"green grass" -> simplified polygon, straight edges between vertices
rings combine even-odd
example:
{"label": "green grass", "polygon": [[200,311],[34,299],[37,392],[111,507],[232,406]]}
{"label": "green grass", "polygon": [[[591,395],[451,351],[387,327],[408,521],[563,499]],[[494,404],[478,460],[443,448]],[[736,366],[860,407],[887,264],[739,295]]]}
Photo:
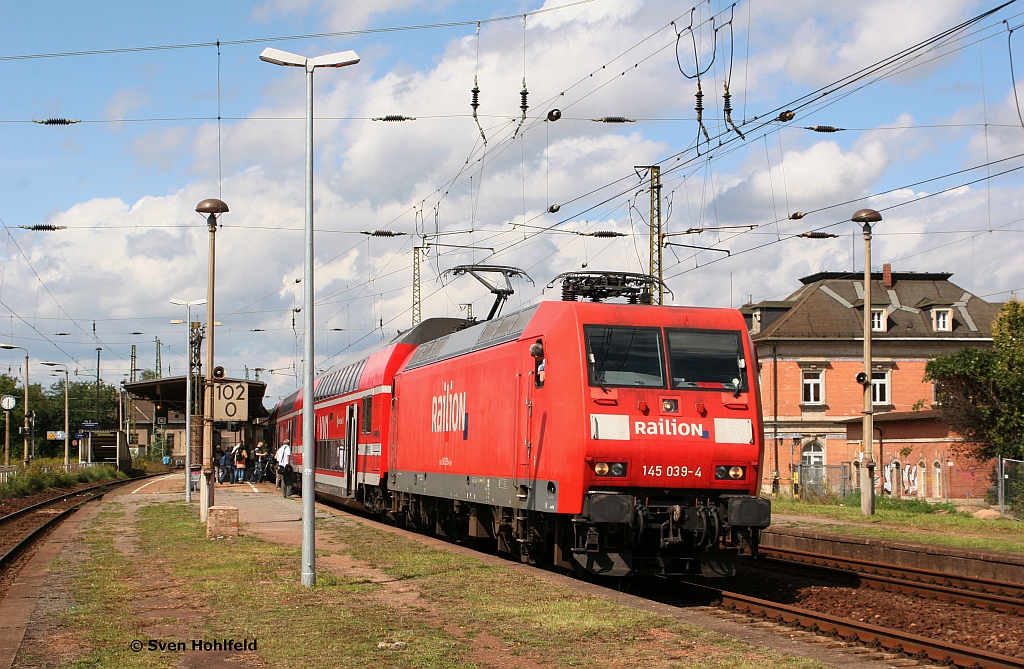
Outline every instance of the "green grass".
{"label": "green grass", "polygon": [[[179,627],[172,639],[258,638],[260,660],[267,666],[361,667],[467,669],[477,666],[476,659],[506,656],[511,666],[520,660],[552,667],[657,667],[817,669],[821,664],[753,647],[742,641],[577,592],[502,566],[491,566],[477,559],[429,547],[410,539],[338,517],[318,521],[320,536],[336,535],[352,558],[387,575],[390,586],[365,578],[330,573],[321,565],[316,588],[303,588],[298,581],[300,549],[247,537],[209,541],[193,509],[173,501],[141,507],[135,520],[137,552],[124,555],[129,519],[121,503],[106,503],[85,535],[85,557],[79,564],[60,560],[54,567],[70,575],[76,604],[63,618],[86,649],[74,668],[169,667],[181,663],[181,653],[131,652],[127,644],[133,639],[148,640],[153,629],[142,626],[147,617],[132,605],[147,597],[162,597],[182,612],[182,619],[161,622]],[[378,649],[381,642],[406,642],[404,649]],[[396,603],[396,591],[406,598]]]}
{"label": "green grass", "polygon": [[69,472],[52,470],[43,472],[41,463],[38,462],[26,470],[13,476],[0,486],[0,500],[10,498],[30,495],[51,488],[67,488],[81,483],[125,479],[127,475],[108,465],[76,469]]}
{"label": "green grass", "polygon": [[969,549],[1019,553],[1024,553],[1024,524],[1009,519],[982,520],[956,510],[952,505],[944,504],[933,505],[920,500],[902,500],[876,496],[875,514],[867,517],[861,514],[859,493],[839,500],[816,502],[780,498],[772,500],[773,515],[809,516],[838,521],[834,524],[814,524],[814,530],[902,541],[907,541]]}

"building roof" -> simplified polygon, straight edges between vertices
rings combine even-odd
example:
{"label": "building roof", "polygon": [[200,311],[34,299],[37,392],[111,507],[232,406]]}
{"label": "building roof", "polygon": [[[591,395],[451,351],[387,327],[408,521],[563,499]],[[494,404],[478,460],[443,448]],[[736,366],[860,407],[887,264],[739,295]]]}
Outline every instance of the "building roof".
{"label": "building roof", "polygon": [[[136,398],[157,402],[164,402],[168,407],[183,413],[186,409],[186,375],[179,376],[124,383],[125,390]],[[248,411],[250,420],[265,417],[269,415],[262,403],[267,385],[260,381],[224,378],[224,382],[246,383],[248,387]],[[202,392],[194,387],[193,392]]]}
{"label": "building roof", "polygon": [[[964,290],[950,281],[951,273],[891,272],[891,286],[886,287],[883,273],[872,273],[872,308],[886,308],[886,330],[873,332],[872,338],[878,340],[908,338],[924,339],[991,339],[991,322],[999,312],[996,307]],[[802,286],[781,304],[792,303],[791,308],[779,317],[762,320],[761,331],[752,335],[754,340],[839,338],[860,339],[863,335],[863,274],[840,272],[820,272],[801,279]],[[952,309],[951,331],[936,331],[932,327],[932,308]],[[764,303],[766,309],[774,309],[779,302]],[[753,311],[760,305],[750,305]]]}

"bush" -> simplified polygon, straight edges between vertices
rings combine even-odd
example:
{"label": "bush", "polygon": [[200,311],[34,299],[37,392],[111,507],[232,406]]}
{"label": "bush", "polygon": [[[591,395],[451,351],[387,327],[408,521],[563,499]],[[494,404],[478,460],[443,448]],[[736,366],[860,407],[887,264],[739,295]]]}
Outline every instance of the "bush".
{"label": "bush", "polygon": [[109,465],[82,468],[67,472],[56,470],[43,471],[42,465],[37,463],[25,471],[17,473],[6,482],[0,485],[0,499],[30,495],[51,488],[69,488],[81,483],[123,479],[127,478],[126,474]]}

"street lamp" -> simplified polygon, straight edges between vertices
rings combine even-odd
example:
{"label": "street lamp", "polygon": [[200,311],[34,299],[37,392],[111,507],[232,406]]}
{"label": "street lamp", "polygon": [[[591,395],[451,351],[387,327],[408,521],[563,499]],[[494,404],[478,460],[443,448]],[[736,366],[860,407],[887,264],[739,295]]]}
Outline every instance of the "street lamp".
{"label": "street lamp", "polygon": [[64,444],[64,460],[65,470],[69,465],[69,407],[68,391],[69,377],[69,370],[66,364],[48,361],[42,361],[42,365],[53,367],[63,367],[63,371],[65,378],[64,393],[65,397]]}
{"label": "street lamp", "polygon": [[203,452],[202,475],[200,481],[200,517],[202,522],[207,522],[209,507],[214,504],[213,467],[213,416],[214,320],[215,256],[215,237],[217,226],[217,215],[229,212],[228,205],[219,199],[207,199],[197,204],[196,211],[201,214],[207,214],[207,221],[209,236],[207,308],[207,317],[206,334],[207,338],[205,386]]}
{"label": "street lamp", "polygon": [[303,450],[302,473],[302,551],[301,584],[308,587],[315,586],[314,483],[313,467],[315,442],[313,397],[314,351],[314,275],[313,188],[313,74],[315,69],[321,67],[337,68],[357,64],[360,59],[354,51],[339,52],[310,58],[272,48],[266,48],[260,55],[261,60],[277,65],[303,67],[307,74],[306,142],[305,250],[303,283],[304,291],[304,345],[302,438]]}
{"label": "street lamp", "polygon": [[856,212],[851,220],[856,223],[861,223],[865,245],[865,265],[863,283],[864,300],[863,329],[863,363],[864,369],[857,379],[863,386],[863,403],[862,444],[866,444],[865,459],[860,469],[861,505],[862,515],[874,515],[874,473],[875,465],[872,452],[873,434],[872,374],[871,283],[871,224],[882,221],[881,213],[871,209],[863,209]]}
{"label": "street lamp", "polygon": [[[185,503],[191,503],[191,454],[193,437],[192,430],[192,356],[191,338],[192,334],[191,315],[191,307],[206,304],[206,299],[187,301],[175,298],[170,300],[170,303],[181,306],[186,306],[187,318],[184,322],[187,328],[186,336],[188,356],[186,382],[186,433],[185,466],[186,477],[185,486]],[[180,323],[181,321],[174,320],[170,323]]]}
{"label": "street lamp", "polygon": [[28,447],[29,433],[29,354],[26,348],[11,344],[5,343],[0,345],[0,349],[7,350],[19,349],[25,351],[25,368],[24,391],[24,411],[23,458],[23,465],[27,468],[29,461],[29,451]]}

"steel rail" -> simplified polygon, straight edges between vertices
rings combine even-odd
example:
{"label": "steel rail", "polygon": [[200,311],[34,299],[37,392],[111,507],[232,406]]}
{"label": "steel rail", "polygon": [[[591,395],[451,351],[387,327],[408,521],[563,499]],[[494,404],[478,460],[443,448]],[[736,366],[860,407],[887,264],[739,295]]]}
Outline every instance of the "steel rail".
{"label": "steel rail", "polygon": [[927,659],[940,664],[954,664],[966,667],[980,666],[985,669],[1024,669],[1024,660],[980,649],[957,645],[937,639],[925,637],[789,605],[781,604],[688,582],[686,586],[694,591],[703,592],[720,601],[721,607],[746,612],[754,616],[763,617],[778,623],[809,628],[813,631],[832,633],[848,642],[859,642],[895,653],[901,653],[917,659]]}
{"label": "steel rail", "polygon": [[[6,567],[21,551],[27,547],[45,530],[78,509],[84,504],[103,496],[101,495],[91,495],[71,506],[51,516],[24,537],[16,544],[0,556],[0,568]],[[55,497],[14,512],[0,518],[0,525],[21,516],[39,510],[43,507],[84,493],[94,491],[101,488],[116,487],[162,474],[152,474],[143,476],[109,482],[101,484]]]}
{"label": "steel rail", "polygon": [[955,589],[1000,596],[1010,599],[1018,599],[1024,607],[1024,585],[985,578],[959,575],[913,567],[884,564],[856,558],[848,558],[783,548],[770,547],[761,545],[758,550],[760,554],[769,557],[773,555],[780,556],[779,560],[834,568],[861,576],[868,574],[875,574],[904,580],[915,585],[919,584],[933,584]]}
{"label": "steel rail", "polygon": [[30,513],[50,504],[78,495],[105,487],[128,483],[166,474],[166,472],[162,472],[158,474],[148,474],[143,476],[105,482],[86,488],[74,491],[48,499],[33,505],[15,511],[0,518],[0,525],[1,525],[20,516]]}

